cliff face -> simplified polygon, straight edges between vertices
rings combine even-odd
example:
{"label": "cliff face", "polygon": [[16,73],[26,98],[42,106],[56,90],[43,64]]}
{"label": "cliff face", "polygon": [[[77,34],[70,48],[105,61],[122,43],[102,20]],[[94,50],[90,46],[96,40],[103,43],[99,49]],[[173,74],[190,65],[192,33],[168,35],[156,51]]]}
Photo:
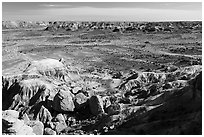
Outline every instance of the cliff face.
{"label": "cliff face", "polygon": [[[38,61],[34,61],[29,64],[22,75],[9,77],[3,76],[2,81],[2,107],[5,112],[13,110],[18,112],[19,116],[15,118],[15,122],[20,122],[24,128],[16,130],[16,134],[23,134],[26,128],[30,130],[24,134],[33,134],[34,130],[46,134],[201,134],[202,100],[202,66],[198,65],[178,68],[173,70],[165,71],[160,70],[153,72],[147,72],[133,71],[126,74],[122,74],[117,78],[113,76],[108,78],[114,91],[112,94],[106,94],[106,92],[101,92],[101,84],[96,82],[91,82],[86,78],[91,75],[87,75],[74,74],[79,76],[77,79],[71,77],[72,73],[62,60],[46,59]],[[27,121],[40,121],[43,125],[38,123],[36,128],[32,129],[32,124],[24,125],[27,115]],[[8,134],[9,128],[5,126],[3,130],[4,134]],[[4,125],[7,119],[4,118]],[[100,79],[99,74],[97,79]]]}

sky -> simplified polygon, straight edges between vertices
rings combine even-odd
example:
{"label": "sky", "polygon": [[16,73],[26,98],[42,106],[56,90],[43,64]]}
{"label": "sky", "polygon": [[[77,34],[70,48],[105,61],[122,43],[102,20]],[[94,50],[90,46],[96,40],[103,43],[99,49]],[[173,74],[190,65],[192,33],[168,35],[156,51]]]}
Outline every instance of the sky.
{"label": "sky", "polygon": [[14,20],[35,21],[198,21],[202,20],[202,2],[2,2],[2,15],[3,21],[9,20],[14,21]]}

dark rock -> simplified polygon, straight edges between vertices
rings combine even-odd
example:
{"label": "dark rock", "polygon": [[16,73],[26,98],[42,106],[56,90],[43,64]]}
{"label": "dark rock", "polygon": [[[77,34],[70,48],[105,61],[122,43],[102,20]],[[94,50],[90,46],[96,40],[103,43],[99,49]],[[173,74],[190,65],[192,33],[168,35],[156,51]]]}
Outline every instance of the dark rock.
{"label": "dark rock", "polygon": [[108,96],[106,96],[102,98],[103,102],[104,109],[108,108],[111,104],[110,97]]}
{"label": "dark rock", "polygon": [[158,85],[156,84],[152,84],[148,89],[148,96],[154,95],[158,93],[159,92],[158,89]]}
{"label": "dark rock", "polygon": [[121,110],[120,105],[115,103],[116,104],[111,104],[110,106],[105,109],[105,112],[109,115],[115,115],[119,114]]}
{"label": "dark rock", "polygon": [[113,75],[112,78],[116,79],[120,79],[122,76],[122,72],[119,72],[112,74]]}
{"label": "dark rock", "polygon": [[52,119],[52,116],[48,109],[43,106],[38,106],[34,108],[32,108],[32,111],[31,109],[30,114],[34,114],[34,119],[37,120],[41,121],[45,126],[48,126]]}
{"label": "dark rock", "polygon": [[[131,100],[127,97],[123,97],[125,98],[121,98],[119,101],[119,103],[126,104],[131,104]],[[126,93],[125,96],[128,96]]]}
{"label": "dark rock", "polygon": [[120,31],[116,26],[113,30],[113,32],[119,32]]}
{"label": "dark rock", "polygon": [[97,115],[104,112],[103,106],[103,102],[100,96],[92,96],[89,100],[89,105],[91,112],[93,115]]}
{"label": "dark rock", "polygon": [[78,93],[78,92],[82,90],[82,88],[80,87],[74,87],[72,90],[72,92],[74,95]]}
{"label": "dark rock", "polygon": [[172,84],[168,82],[169,83],[164,84],[163,89],[168,89],[172,88]]}

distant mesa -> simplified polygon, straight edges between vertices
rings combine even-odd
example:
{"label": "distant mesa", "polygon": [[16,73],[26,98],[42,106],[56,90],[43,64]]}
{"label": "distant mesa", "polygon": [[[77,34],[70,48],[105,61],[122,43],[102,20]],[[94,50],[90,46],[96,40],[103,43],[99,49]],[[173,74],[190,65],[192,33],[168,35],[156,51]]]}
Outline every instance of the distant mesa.
{"label": "distant mesa", "polygon": [[198,30],[202,28],[202,23],[201,21],[187,22],[182,21],[178,22],[83,22],[63,21],[35,21],[2,21],[2,28],[3,30],[8,29],[23,29],[40,28],[45,31],[75,31],[83,29],[90,30],[109,30],[113,32],[121,32],[136,31],[140,31],[148,33],[161,32],[167,32],[165,33],[172,32],[185,32],[189,30]]}

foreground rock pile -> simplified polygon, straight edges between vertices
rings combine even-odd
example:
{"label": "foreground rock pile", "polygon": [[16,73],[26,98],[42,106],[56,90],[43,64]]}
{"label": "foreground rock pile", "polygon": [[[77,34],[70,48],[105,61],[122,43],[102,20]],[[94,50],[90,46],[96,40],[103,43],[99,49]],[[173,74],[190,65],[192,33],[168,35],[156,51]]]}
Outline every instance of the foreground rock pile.
{"label": "foreground rock pile", "polygon": [[[82,74],[68,66],[62,60],[48,59],[38,61],[34,61],[30,63],[23,73],[16,76],[3,76],[2,81],[2,107],[3,111],[2,116],[3,134],[27,135],[31,135],[35,134],[39,135],[43,134],[48,135],[77,134],[201,134],[202,98],[202,66],[198,65],[181,68],[173,67],[162,68],[153,72],[146,72],[132,71],[126,74],[114,75],[111,77],[102,77],[102,75],[90,74]],[[108,85],[112,90],[102,90],[104,85],[98,81],[102,80],[109,81]]]}
{"label": "foreground rock pile", "polygon": [[44,125],[39,121],[30,121],[26,114],[22,117],[20,119],[19,114],[19,112],[14,110],[7,110],[2,112],[2,129],[3,135],[43,135],[43,133]]}

